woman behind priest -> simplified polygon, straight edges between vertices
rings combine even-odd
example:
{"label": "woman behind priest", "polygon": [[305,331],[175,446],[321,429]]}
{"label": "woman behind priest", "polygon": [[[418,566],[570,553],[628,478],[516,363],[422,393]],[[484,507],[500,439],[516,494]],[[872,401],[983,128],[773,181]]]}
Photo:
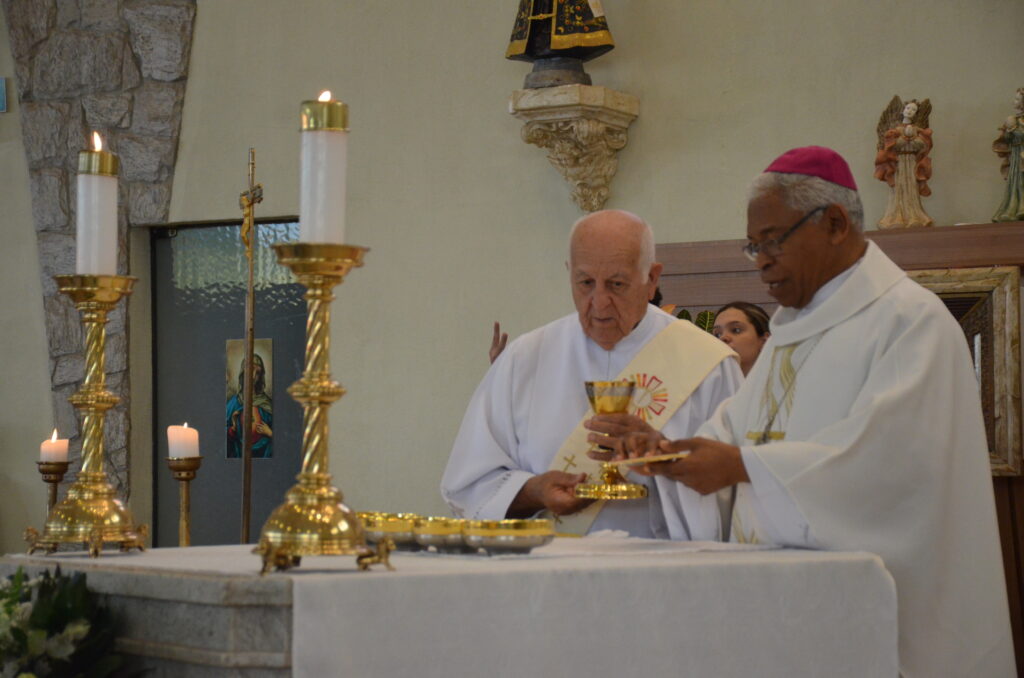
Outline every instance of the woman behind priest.
{"label": "woman behind priest", "polygon": [[759,305],[743,301],[735,301],[722,306],[716,313],[712,333],[739,354],[741,369],[745,377],[748,374],[769,336],[769,316]]}

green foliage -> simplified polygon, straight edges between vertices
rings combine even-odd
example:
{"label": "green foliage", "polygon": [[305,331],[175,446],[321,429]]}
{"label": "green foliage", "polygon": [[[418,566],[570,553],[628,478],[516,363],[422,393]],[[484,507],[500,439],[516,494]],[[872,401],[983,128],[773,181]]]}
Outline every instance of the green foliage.
{"label": "green foliage", "polygon": [[103,678],[125,675],[123,658],[113,652],[115,629],[110,613],[87,588],[85,574],[62,575],[58,566],[52,576],[48,570],[30,580],[22,568],[0,585],[0,678],[44,678],[48,677]]}
{"label": "green foliage", "polygon": [[714,312],[705,310],[698,313],[694,322],[697,327],[708,332],[712,331],[716,314]]}
{"label": "green foliage", "polygon": [[677,318],[693,322],[692,321],[692,317],[689,311],[685,309],[683,309],[678,313],[676,315]]}

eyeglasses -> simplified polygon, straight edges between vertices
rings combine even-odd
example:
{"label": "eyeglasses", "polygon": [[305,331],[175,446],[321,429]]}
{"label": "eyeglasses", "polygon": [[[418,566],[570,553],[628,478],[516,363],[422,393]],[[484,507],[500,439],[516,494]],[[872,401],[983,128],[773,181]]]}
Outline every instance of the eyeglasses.
{"label": "eyeglasses", "polygon": [[776,238],[767,240],[760,243],[753,243],[749,242],[741,248],[746,257],[752,261],[756,261],[759,254],[763,253],[772,258],[779,256],[782,252],[781,245],[801,226],[817,213],[826,209],[828,205],[824,205],[816,208],[807,213],[798,221],[780,236]]}

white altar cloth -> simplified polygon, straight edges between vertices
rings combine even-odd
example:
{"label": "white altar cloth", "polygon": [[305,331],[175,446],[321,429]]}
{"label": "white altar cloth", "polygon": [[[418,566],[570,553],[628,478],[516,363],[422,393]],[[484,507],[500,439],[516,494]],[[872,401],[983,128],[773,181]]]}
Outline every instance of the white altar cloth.
{"label": "white altar cloth", "polygon": [[[292,675],[304,678],[339,676],[495,677],[662,676],[791,678],[826,675],[833,677],[897,676],[896,590],[880,559],[872,554],[752,549],[737,545],[595,537],[582,539],[560,539],[528,556],[488,557],[396,553],[391,557],[397,571],[357,572],[352,557],[305,557],[299,569],[267,576],[291,580],[293,610]],[[152,550],[139,554],[107,554],[95,561],[76,554],[55,554],[46,560],[74,569],[129,569],[237,576],[252,581],[260,563],[245,545]]]}

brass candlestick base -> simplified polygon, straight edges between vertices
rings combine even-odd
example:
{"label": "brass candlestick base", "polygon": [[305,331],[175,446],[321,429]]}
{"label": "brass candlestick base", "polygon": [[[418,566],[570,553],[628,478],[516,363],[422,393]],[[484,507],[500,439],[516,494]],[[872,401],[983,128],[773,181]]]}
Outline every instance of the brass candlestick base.
{"label": "brass candlestick base", "polygon": [[327,445],[328,433],[327,416],[330,405],[344,394],[344,389],[330,377],[329,354],[330,303],[334,297],[332,291],[352,268],[361,266],[366,249],[356,246],[333,244],[288,243],[273,245],[280,263],[290,268],[307,290],[305,296],[308,308],[305,368],[302,377],[289,388],[289,393],[304,406],[303,461],[297,484],[288,491],[285,502],[276,509],[263,526],[259,543],[253,552],[262,556],[264,574],[272,569],[283,570],[300,565],[302,555],[355,555],[359,569],[367,569],[371,564],[382,563],[391,569],[388,559],[391,548],[391,540],[380,540],[375,551],[367,546],[361,521],[353,511],[342,503],[342,492],[331,484]]}
{"label": "brass candlestick base", "polygon": [[83,438],[81,471],[62,502],[50,510],[42,536],[32,527],[26,529],[25,536],[30,545],[29,554],[41,549],[54,553],[60,543],[82,542],[93,557],[97,557],[106,543],[118,544],[121,551],[144,550],[143,540],[149,529],[145,526],[134,527],[130,512],[118,498],[104,470],[103,427],[105,412],[119,402],[119,398],[106,389],[104,365],[106,315],[123,296],[130,295],[135,278],[123,276],[63,275],[54,277],[60,290],[71,298],[82,315],[86,336],[86,372],[82,388],[68,399],[83,415],[82,424]]}
{"label": "brass candlestick base", "polygon": [[59,484],[63,479],[70,465],[69,461],[37,461],[37,467],[44,481],[48,486],[48,492],[47,515],[56,503],[57,493]]}
{"label": "brass candlestick base", "polygon": [[[616,465],[605,462],[601,464],[601,472],[600,483],[580,483],[575,488],[575,497],[598,500],[630,500],[644,498],[649,494],[645,485],[628,482],[621,474]],[[585,386],[588,398],[595,414],[627,413],[635,386],[633,381],[622,381],[586,381]]]}
{"label": "brass candlestick base", "polygon": [[190,496],[190,482],[195,479],[197,470],[201,467],[201,456],[192,456],[190,457],[169,457],[167,461],[174,478],[179,481],[179,547],[189,547],[191,543]]}

